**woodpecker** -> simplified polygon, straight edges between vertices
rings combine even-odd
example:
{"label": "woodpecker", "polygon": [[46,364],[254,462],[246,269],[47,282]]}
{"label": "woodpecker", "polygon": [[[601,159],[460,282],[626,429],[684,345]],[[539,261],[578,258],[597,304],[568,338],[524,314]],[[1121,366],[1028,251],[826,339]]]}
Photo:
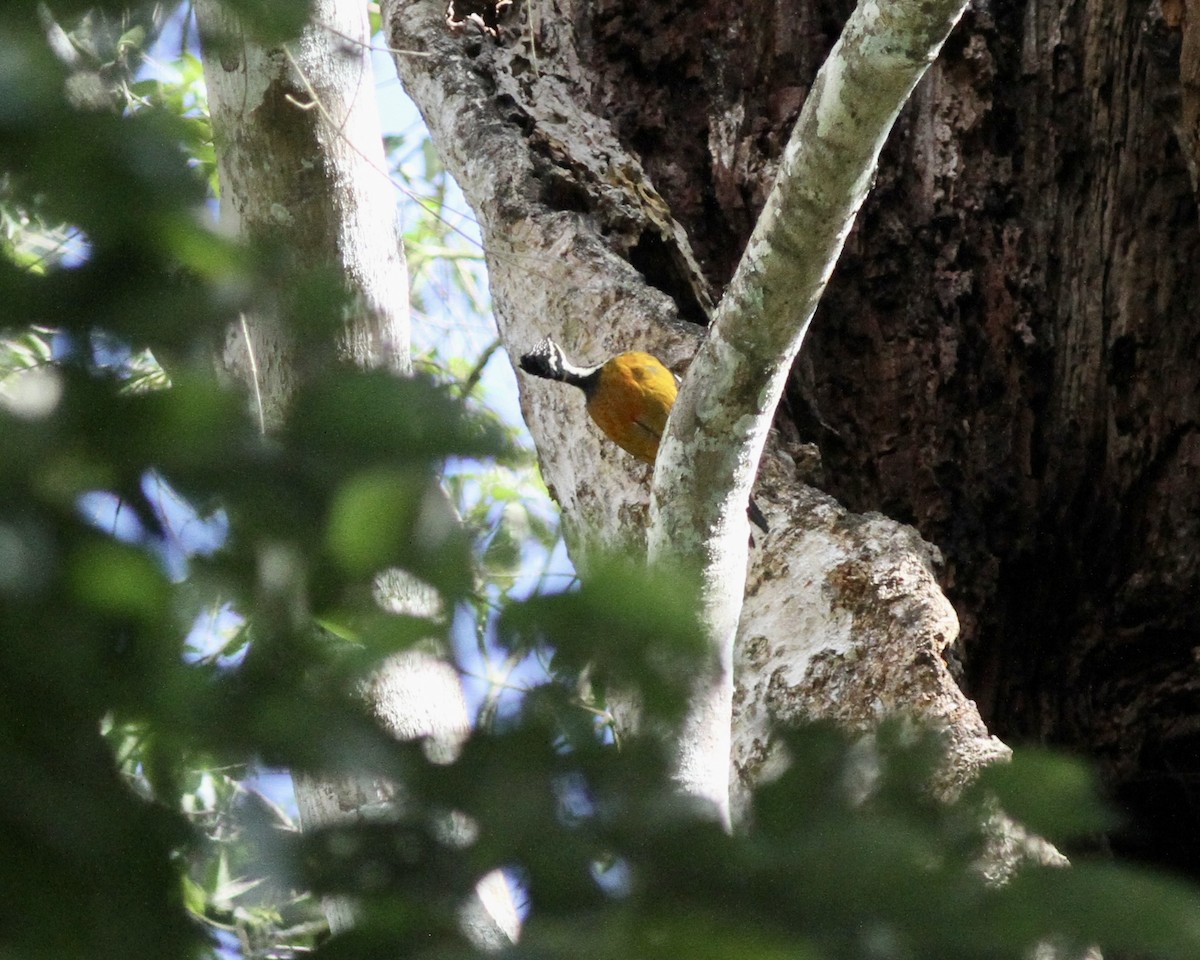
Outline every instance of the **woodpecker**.
{"label": "woodpecker", "polygon": [[[530,352],[520,357],[518,366],[527,373],[545,379],[566,383],[581,389],[585,397],[587,410],[594,423],[613,442],[640,461],[653,465],[670,412],[678,394],[678,378],[653,355],[635,351],[623,352],[596,366],[579,366],[571,362],[557,343],[547,337]],[[767,521],[752,499],[748,508],[749,517],[765,534],[768,530]]]}

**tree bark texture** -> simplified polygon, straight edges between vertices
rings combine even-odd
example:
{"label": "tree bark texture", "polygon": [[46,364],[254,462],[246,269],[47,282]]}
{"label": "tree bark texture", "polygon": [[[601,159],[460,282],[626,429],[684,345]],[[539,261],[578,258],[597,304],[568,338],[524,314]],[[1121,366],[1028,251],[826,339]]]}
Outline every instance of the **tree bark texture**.
{"label": "tree bark texture", "polygon": [[[638,157],[595,97],[604,70],[594,62],[597,26],[612,14],[604,4],[549,1],[512,7],[512,21],[486,16],[448,24],[446,6],[433,0],[394,0],[383,5],[388,40],[406,88],[421,109],[437,147],[480,220],[501,334],[514,357],[549,333],[579,362],[593,362],[625,349],[648,349],[682,373],[703,335],[711,312],[710,280],[700,269],[687,236]],[[887,713],[909,711],[939,720],[949,728],[954,747],[947,786],[969,779],[973,770],[1004,752],[951,678],[942,651],[955,638],[958,624],[933,575],[936,554],[912,530],[881,517],[855,517],[804,483],[812,450],[794,444],[769,450],[756,495],[774,525],[753,556],[737,646],[733,765],[735,790],[755,780],[770,757],[770,721],[775,717],[829,716],[864,725]],[[581,558],[596,544],[644,547],[648,472],[596,435],[583,410],[582,398],[551,384],[524,383],[523,404],[549,486],[563,507],[569,542]],[[658,79],[684,99],[693,89],[687,75],[666,71]],[[633,57],[662,38],[640,28],[623,51]],[[631,7],[630,18],[655,15],[655,7]],[[708,14],[688,8],[682,15],[695,20]],[[678,137],[682,144],[698,131],[689,129]]]}
{"label": "tree bark texture", "polygon": [[[967,690],[1000,736],[1066,745],[1095,756],[1134,824],[1113,840],[1124,849],[1195,871],[1200,863],[1194,783],[1200,774],[1200,678],[1196,666],[1200,588],[1200,280],[1195,181],[1200,10],[1194,2],[1112,4],[1098,0],[975,2],[907,108],[797,364],[777,424],[786,435],[820,445],[825,489],[854,511],[877,510],[913,525],[946,556],[940,578],[960,617]],[[814,74],[848,9],[844,3],[783,0],[735,5],[614,2],[597,3],[580,26],[591,104],[638,153],[662,196],[689,234],[709,282],[718,290],[730,275],[768,190],[777,157]]]}
{"label": "tree bark texture", "polygon": [[[224,363],[241,381],[253,385],[265,428],[278,426],[297,380],[322,369],[337,354],[362,366],[384,366],[402,373],[410,368],[407,275],[394,214],[394,192],[383,160],[378,119],[373,102],[373,75],[362,44],[367,29],[364,12],[337,0],[325,0],[315,5],[314,20],[326,29],[309,28],[291,47],[264,47],[245,35],[235,16],[208,0],[197,5],[222,190],[222,219],[229,229],[279,254],[282,266],[278,301],[259,310],[252,322],[231,326]],[[345,326],[342,342],[319,351],[311,342],[303,353],[294,352],[281,317],[299,282],[313,272],[328,271],[338,266],[359,302],[356,318]]]}

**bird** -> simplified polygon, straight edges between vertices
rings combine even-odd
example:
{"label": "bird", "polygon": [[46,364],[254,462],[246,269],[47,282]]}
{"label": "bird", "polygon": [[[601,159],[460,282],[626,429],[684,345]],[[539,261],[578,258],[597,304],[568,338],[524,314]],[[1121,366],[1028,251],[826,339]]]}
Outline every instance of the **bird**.
{"label": "bird", "polygon": [[[653,466],[668,418],[678,393],[678,378],[658,359],[650,354],[638,351],[622,352],[597,365],[581,366],[570,361],[560,346],[553,339],[545,338],[530,351],[519,358],[519,368],[532,376],[577,386],[584,394],[588,414],[599,429],[615,444],[640,461]],[[749,518],[765,533],[769,531],[765,517],[751,498],[748,509]]]}

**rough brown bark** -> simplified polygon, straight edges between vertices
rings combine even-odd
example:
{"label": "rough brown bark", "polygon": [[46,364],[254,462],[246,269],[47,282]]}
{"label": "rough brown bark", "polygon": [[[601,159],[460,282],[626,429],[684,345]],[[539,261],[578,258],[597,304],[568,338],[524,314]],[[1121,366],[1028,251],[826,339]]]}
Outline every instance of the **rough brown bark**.
{"label": "rough brown bark", "polygon": [[[1196,664],[1200,599],[1200,333],[1200,236],[1189,163],[1195,164],[1195,55],[1185,36],[1187,4],[1113,4],[1098,0],[976,3],[908,107],[795,370],[780,427],[821,445],[827,489],[854,511],[877,509],[914,525],[947,556],[943,580],[962,622],[967,686],[999,736],[1069,745],[1096,757],[1135,825],[1117,844],[1195,870],[1200,864],[1192,786],[1200,773],[1200,682]],[[611,118],[622,140],[637,149],[718,292],[731,271],[770,183],[775,158],[807,91],[792,75],[812,76],[846,13],[846,4],[792,0],[725,5],[611,0],[581,24],[593,107]]]}

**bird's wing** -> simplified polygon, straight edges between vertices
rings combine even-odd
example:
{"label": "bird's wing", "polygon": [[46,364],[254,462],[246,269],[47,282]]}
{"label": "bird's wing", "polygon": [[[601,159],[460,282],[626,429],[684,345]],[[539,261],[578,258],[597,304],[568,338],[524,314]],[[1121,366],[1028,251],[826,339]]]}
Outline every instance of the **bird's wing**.
{"label": "bird's wing", "polygon": [[649,437],[651,437],[656,441],[660,440],[662,435],[662,431],[665,424],[661,422],[656,423],[654,419],[643,416],[633,421],[633,425]]}

